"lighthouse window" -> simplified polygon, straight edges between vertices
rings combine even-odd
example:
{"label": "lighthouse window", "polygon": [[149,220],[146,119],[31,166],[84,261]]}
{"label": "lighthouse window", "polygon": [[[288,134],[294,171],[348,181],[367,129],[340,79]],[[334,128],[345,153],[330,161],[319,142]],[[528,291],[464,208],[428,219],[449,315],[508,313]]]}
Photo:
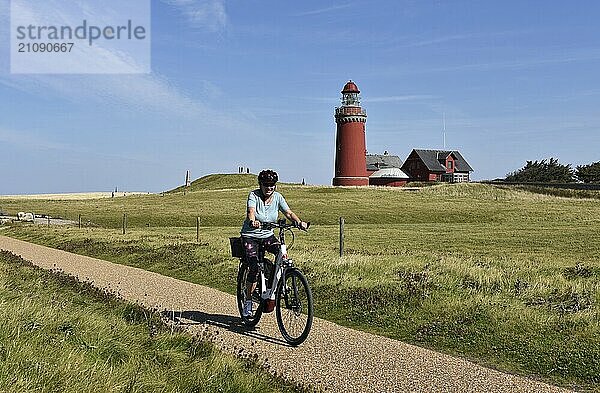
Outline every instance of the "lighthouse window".
{"label": "lighthouse window", "polygon": [[358,105],[359,103],[358,94],[356,93],[345,93],[343,99],[343,104],[346,105]]}

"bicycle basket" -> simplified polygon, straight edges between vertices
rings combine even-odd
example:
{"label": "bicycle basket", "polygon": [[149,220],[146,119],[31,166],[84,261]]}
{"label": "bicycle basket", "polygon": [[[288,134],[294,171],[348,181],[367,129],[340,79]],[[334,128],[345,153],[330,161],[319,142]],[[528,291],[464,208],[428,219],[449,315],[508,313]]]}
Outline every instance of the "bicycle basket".
{"label": "bicycle basket", "polygon": [[232,257],[241,258],[245,256],[245,253],[243,248],[242,241],[240,237],[232,237],[228,239],[230,240],[231,254]]}

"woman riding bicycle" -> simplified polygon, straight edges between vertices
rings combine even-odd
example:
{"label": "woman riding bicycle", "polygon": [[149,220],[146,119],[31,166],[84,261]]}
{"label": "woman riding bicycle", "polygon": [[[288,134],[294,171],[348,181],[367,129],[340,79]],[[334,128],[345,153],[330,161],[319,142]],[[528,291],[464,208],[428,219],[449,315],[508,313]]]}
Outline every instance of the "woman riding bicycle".
{"label": "woman riding bicycle", "polygon": [[[275,190],[278,176],[275,171],[268,169],[260,172],[258,176],[259,189],[250,191],[247,202],[247,214],[241,230],[242,241],[249,267],[249,273],[247,277],[246,289],[247,299],[251,299],[251,294],[256,289],[259,273],[259,258],[258,251],[261,246],[269,252],[278,255],[280,248],[280,243],[274,235],[273,230],[261,228],[261,222],[276,223],[280,210],[286,218],[295,223],[302,229],[307,229],[307,224],[301,221],[295,213],[289,207],[283,196]],[[247,300],[244,305],[243,315],[249,317],[252,313],[252,300]]]}

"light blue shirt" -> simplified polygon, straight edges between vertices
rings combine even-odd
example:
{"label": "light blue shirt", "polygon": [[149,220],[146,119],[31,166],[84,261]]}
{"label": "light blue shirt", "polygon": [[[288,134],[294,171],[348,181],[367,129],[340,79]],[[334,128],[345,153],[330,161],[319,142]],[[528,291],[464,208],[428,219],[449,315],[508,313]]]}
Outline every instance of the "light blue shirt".
{"label": "light blue shirt", "polygon": [[[278,192],[275,190],[270,201],[267,205],[260,196],[261,194],[261,189],[257,189],[249,193],[247,204],[247,208],[255,208],[255,220],[262,222],[269,222],[273,223],[277,221],[279,212],[285,213],[290,209],[284,197]],[[244,236],[264,239],[269,237],[274,234],[272,229],[253,228],[250,224],[248,220],[245,220],[240,233]]]}

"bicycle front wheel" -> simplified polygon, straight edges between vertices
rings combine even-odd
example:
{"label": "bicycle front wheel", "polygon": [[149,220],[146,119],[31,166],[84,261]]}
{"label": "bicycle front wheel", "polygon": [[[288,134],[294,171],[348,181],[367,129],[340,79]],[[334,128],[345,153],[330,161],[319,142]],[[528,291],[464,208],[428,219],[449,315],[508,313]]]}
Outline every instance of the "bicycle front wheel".
{"label": "bicycle front wheel", "polygon": [[276,302],[276,315],[278,326],[282,335],[286,341],[292,345],[298,345],[305,341],[311,329],[313,318],[313,303],[312,292],[304,275],[298,270],[294,268],[285,272],[284,279],[280,281],[277,291]]}

